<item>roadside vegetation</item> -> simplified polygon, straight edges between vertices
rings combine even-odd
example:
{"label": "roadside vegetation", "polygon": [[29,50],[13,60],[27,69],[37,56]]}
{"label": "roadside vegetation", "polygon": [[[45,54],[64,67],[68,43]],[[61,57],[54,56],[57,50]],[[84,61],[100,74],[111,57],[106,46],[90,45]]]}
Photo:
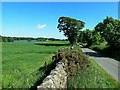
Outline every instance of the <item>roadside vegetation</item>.
{"label": "roadside vegetation", "polygon": [[98,51],[106,56],[114,58],[119,61],[120,61],[120,20],[115,19],[111,17],[108,17],[108,16],[95,26],[93,30],[87,29],[86,30],[82,30],[82,29],[85,25],[85,22],[81,21],[82,20],[77,20],[73,18],[67,17],[60,17],[58,20],[58,25],[57,29],[58,28],[60,32],[63,31],[64,35],[68,38],[68,42],[69,41],[71,45],[73,45],[77,43],[79,43],[86,47],[93,49],[97,51]]}
{"label": "roadside vegetation", "polygon": [[[75,56],[71,57],[75,60],[73,60],[73,63],[70,59],[71,62],[69,72],[71,69],[71,73],[68,78],[67,85],[68,90],[72,90],[76,88],[114,88],[118,89],[116,88],[120,87],[120,83],[117,82],[119,81],[117,81],[104,70],[93,60],[94,59],[90,57],[83,54],[81,48],[79,46],[75,45],[74,44],[74,49],[73,51],[77,53],[78,52],[81,54],[78,56],[76,54],[75,57],[79,57],[81,58],[74,59],[74,57]],[[80,59],[80,62],[78,66],[78,64],[74,64],[74,62],[75,61],[79,62]],[[70,53],[72,53],[71,56],[72,54],[75,55],[72,52]],[[76,68],[74,67],[77,66]],[[69,52],[68,53],[69,55]],[[82,60],[84,61],[81,61]],[[68,67],[69,69],[69,66]]]}
{"label": "roadside vegetation", "polygon": [[76,45],[75,44],[73,49],[65,48],[67,49],[59,49],[57,53],[55,54],[53,61],[54,59],[57,63],[59,60],[63,60],[63,62],[64,62],[66,66],[66,70],[68,75],[67,84],[67,89],[70,90],[74,90],[76,88],[80,89],[83,88],[116,88],[116,90],[119,86],[120,88],[120,84],[114,79],[96,63],[93,59],[88,56],[84,55],[84,53],[82,53],[81,48],[78,46]]}
{"label": "roadside vegetation", "polygon": [[119,61],[120,61],[120,21],[111,17],[106,17],[103,21],[99,23],[95,26],[94,30],[87,29],[82,31],[81,30],[78,38],[78,41],[79,43],[84,45],[86,47],[90,48],[99,52],[105,55],[106,56],[114,58]]}
{"label": "roadside vegetation", "polygon": [[[106,17],[106,19],[105,19],[97,25],[96,25],[94,30],[88,30],[90,29],[82,30],[81,30],[84,26],[85,23],[83,21],[74,19],[73,18],[65,17],[60,17],[58,21],[58,28],[60,32],[63,31],[64,35],[68,38],[68,42],[69,41],[71,45],[71,49],[73,49],[77,52],[78,51],[82,53],[78,46],[77,48],[76,46],[77,42],[85,46],[86,47],[90,47],[90,45],[92,49],[93,46],[92,45],[101,45],[101,47],[97,46],[102,49],[101,50],[106,48],[110,48],[111,51],[117,49],[115,50],[119,50],[120,48],[120,21],[117,20],[112,18],[113,17]],[[68,90],[70,89],[72,90],[75,88],[117,88],[119,87],[119,83],[115,80],[105,71],[96,63],[90,58],[86,58],[86,56],[83,57],[81,53],[80,56],[75,55],[77,56],[75,57],[81,57],[83,60],[83,62],[86,61],[91,63],[83,63],[85,64],[80,63],[77,67],[77,68],[80,66],[85,67],[84,68],[80,68],[76,70],[73,74],[68,77]],[[72,61],[77,60],[70,56],[69,57],[74,59],[67,60],[72,63],[69,69],[69,70],[73,71],[75,70],[74,65]],[[79,61],[79,58],[76,59]],[[76,63],[75,67],[77,65]],[[86,67],[83,66],[88,66]],[[72,51],[71,52],[72,54]]]}
{"label": "roadside vegetation", "polygon": [[98,65],[97,64],[94,60],[91,60],[93,59],[89,57],[87,58],[90,63],[89,67],[88,67],[85,69],[81,70],[79,69],[74,75],[69,77],[68,80],[68,84],[67,82],[68,88],[70,90],[72,90],[76,88],[118,88],[120,85],[120,84],[117,84],[119,83],[115,80]]}

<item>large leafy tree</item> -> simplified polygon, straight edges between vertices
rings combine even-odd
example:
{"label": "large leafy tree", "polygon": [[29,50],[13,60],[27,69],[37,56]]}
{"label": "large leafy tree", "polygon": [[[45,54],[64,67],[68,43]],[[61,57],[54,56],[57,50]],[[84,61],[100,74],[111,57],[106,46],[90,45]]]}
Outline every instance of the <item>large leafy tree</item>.
{"label": "large leafy tree", "polygon": [[82,21],[78,20],[68,17],[60,17],[58,21],[58,23],[59,23],[57,28],[58,28],[61,33],[62,30],[64,34],[67,38],[68,36],[68,39],[71,45],[72,44],[73,44],[77,42],[77,38],[80,30],[83,28],[85,23]]}
{"label": "large leafy tree", "polygon": [[105,40],[109,43],[107,44],[111,46],[109,47],[116,48],[120,48],[120,21],[112,18],[113,17],[105,17],[107,18],[103,20],[103,22],[98,23],[95,28],[95,31],[99,32],[101,35],[101,36],[105,38]]}
{"label": "large leafy tree", "polygon": [[80,41],[78,42],[85,43],[86,43],[88,47],[89,46],[99,44],[101,41],[101,37],[99,33],[94,30],[91,30],[87,29],[83,31],[81,31],[81,32],[78,39]]}

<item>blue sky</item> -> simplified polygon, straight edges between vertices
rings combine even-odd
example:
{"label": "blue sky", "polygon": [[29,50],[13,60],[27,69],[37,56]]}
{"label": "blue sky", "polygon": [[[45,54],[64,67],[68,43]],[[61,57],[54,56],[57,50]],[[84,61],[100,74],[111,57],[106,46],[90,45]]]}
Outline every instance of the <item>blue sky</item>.
{"label": "blue sky", "polygon": [[97,23],[101,22],[107,16],[112,16],[112,17],[117,19],[118,17],[118,3],[116,2],[78,2],[75,3],[71,2],[31,2],[3,2],[2,5],[2,26],[3,30],[2,31],[2,35],[7,36],[16,36],[23,37],[21,36],[32,37],[42,37],[61,38],[65,38],[62,32],[61,34],[57,28],[58,23],[57,21],[59,17],[64,16],[70,17],[81,20],[85,22],[85,26],[84,29],[88,28],[89,29],[93,29]]}

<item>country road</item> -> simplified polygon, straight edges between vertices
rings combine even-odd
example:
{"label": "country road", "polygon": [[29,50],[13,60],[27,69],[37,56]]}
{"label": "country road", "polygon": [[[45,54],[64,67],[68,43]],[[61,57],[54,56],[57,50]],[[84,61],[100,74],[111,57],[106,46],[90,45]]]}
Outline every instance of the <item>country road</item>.
{"label": "country road", "polygon": [[108,73],[116,80],[120,82],[120,62],[110,58],[106,57],[105,57],[99,53],[90,49],[86,48],[82,48],[82,49],[85,54],[90,56],[93,57],[94,61],[95,60],[98,65],[99,65]]}

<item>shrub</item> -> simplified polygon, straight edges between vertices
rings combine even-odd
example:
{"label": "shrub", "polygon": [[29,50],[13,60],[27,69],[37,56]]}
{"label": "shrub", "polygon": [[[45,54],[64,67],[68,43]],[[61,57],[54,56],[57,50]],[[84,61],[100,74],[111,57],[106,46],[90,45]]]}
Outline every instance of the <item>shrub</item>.
{"label": "shrub", "polygon": [[60,49],[62,50],[57,50],[59,51],[55,54],[56,55],[52,57],[53,61],[56,62],[60,61],[61,60],[65,63],[66,67],[66,72],[67,70],[68,75],[73,75],[75,72],[76,71],[79,69],[85,69],[87,65],[88,67],[89,65],[88,66],[89,63],[85,57],[85,55],[80,52],[80,51],[68,49]]}

